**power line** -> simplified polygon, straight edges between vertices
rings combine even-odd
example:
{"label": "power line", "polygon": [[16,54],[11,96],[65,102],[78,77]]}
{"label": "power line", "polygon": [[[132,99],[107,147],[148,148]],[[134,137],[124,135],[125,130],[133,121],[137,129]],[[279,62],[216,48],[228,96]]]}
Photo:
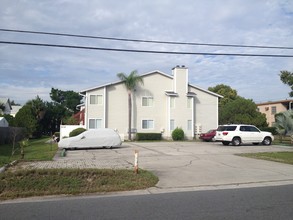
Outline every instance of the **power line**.
{"label": "power line", "polygon": [[36,34],[47,35],[62,36],[71,37],[86,38],[99,39],[106,40],[121,41],[134,42],[147,43],[164,44],[183,45],[198,46],[202,46],[223,47],[229,47],[246,48],[250,48],[271,49],[293,49],[293,47],[277,46],[272,46],[252,45],[228,44],[203,43],[187,42],[166,41],[150,40],[141,40],[137,39],[121,38],[109,37],[97,36],[83,35],[71,34],[61,33],[51,32],[31,31],[24,30],[8,29],[1,29],[0,27],[0,31],[10,32],[23,33]]}
{"label": "power line", "polygon": [[196,55],[217,56],[232,56],[253,57],[269,57],[288,58],[293,57],[293,55],[271,54],[249,54],[243,53],[245,54],[233,53],[215,53],[199,52],[167,51],[142,50],[126,49],[112,48],[94,47],[84,46],[68,45],[54,44],[36,43],[22,42],[0,41],[0,44],[24,45],[29,46],[34,46],[53,47],[66,48],[75,49],[96,50],[110,51],[123,52],[144,53],[161,54],[183,55]]}

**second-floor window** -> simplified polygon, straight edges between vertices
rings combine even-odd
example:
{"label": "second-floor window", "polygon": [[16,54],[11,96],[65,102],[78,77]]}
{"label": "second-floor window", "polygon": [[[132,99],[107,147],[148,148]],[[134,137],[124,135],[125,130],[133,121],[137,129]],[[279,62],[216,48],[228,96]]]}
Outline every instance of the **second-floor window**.
{"label": "second-floor window", "polygon": [[148,107],[153,106],[153,97],[142,97],[142,106],[150,106]]}
{"label": "second-floor window", "polygon": [[90,104],[94,104],[101,105],[103,104],[103,96],[101,95],[90,95]]}
{"label": "second-floor window", "polygon": [[273,115],[277,113],[277,111],[276,106],[272,106],[271,109],[271,114]]}

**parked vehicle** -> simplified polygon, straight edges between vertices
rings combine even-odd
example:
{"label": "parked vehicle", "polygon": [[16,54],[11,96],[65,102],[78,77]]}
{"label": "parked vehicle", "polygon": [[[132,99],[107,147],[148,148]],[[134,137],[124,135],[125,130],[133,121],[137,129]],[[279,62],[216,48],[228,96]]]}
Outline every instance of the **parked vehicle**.
{"label": "parked vehicle", "polygon": [[232,145],[237,146],[241,145],[243,143],[252,143],[256,145],[260,143],[264,144],[265,145],[270,145],[274,139],[274,137],[271,132],[265,132],[261,131],[256,127],[252,125],[238,124],[231,124],[229,125],[225,125],[219,126],[216,132],[215,140],[223,143],[223,145],[230,145],[228,144],[232,143]]}
{"label": "parked vehicle", "polygon": [[75,137],[65,138],[59,141],[58,146],[59,148],[66,149],[70,149],[89,148],[100,148],[98,147],[106,148],[110,148],[114,147],[121,146],[122,141],[119,135],[115,130],[107,128],[103,129],[91,129],[87,131],[85,131]]}
{"label": "parked vehicle", "polygon": [[216,136],[216,130],[218,129],[212,129],[208,131],[208,132],[200,134],[200,137],[198,137],[204,141],[213,141],[214,139],[215,134]]}

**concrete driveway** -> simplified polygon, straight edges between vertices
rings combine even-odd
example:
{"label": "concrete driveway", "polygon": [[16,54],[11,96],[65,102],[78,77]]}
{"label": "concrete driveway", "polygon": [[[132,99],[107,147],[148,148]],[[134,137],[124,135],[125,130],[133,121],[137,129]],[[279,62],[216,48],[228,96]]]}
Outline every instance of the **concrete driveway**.
{"label": "concrete driveway", "polygon": [[160,180],[155,188],[149,189],[150,192],[196,190],[222,188],[261,186],[272,185],[293,184],[293,165],[284,164],[275,162],[253,159],[237,156],[234,154],[256,152],[293,151],[293,147],[273,146],[260,146],[249,145],[237,147],[231,146],[224,146],[220,143],[192,142],[125,142],[121,148],[109,149],[97,149],[68,151],[66,157],[56,157],[54,162],[41,162],[33,164],[26,164],[30,167],[41,167],[45,168],[56,167],[71,167],[82,168],[86,167],[97,168],[124,168],[133,169],[134,161],[134,151],[138,149],[139,155],[139,168],[149,170],[158,176]]}

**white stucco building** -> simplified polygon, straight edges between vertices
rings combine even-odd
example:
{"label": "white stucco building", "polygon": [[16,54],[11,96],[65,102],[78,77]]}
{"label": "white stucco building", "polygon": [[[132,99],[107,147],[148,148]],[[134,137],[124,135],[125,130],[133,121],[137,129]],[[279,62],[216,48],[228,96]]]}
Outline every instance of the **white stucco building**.
{"label": "white stucco building", "polygon": [[[143,85],[139,84],[133,92],[132,115],[132,131],[142,133],[162,133],[163,138],[169,139],[173,130],[177,127],[183,128],[186,138],[193,139],[196,135],[218,126],[218,99],[222,96],[188,83],[188,68],[182,66],[178,66],[172,69],[172,75],[167,74],[160,71],[154,71],[140,75],[143,77]],[[123,138],[127,139],[128,135],[128,95],[123,81],[114,82],[81,91],[81,94],[85,96],[85,125],[86,129],[101,128],[110,128],[117,129],[120,134]]]}

